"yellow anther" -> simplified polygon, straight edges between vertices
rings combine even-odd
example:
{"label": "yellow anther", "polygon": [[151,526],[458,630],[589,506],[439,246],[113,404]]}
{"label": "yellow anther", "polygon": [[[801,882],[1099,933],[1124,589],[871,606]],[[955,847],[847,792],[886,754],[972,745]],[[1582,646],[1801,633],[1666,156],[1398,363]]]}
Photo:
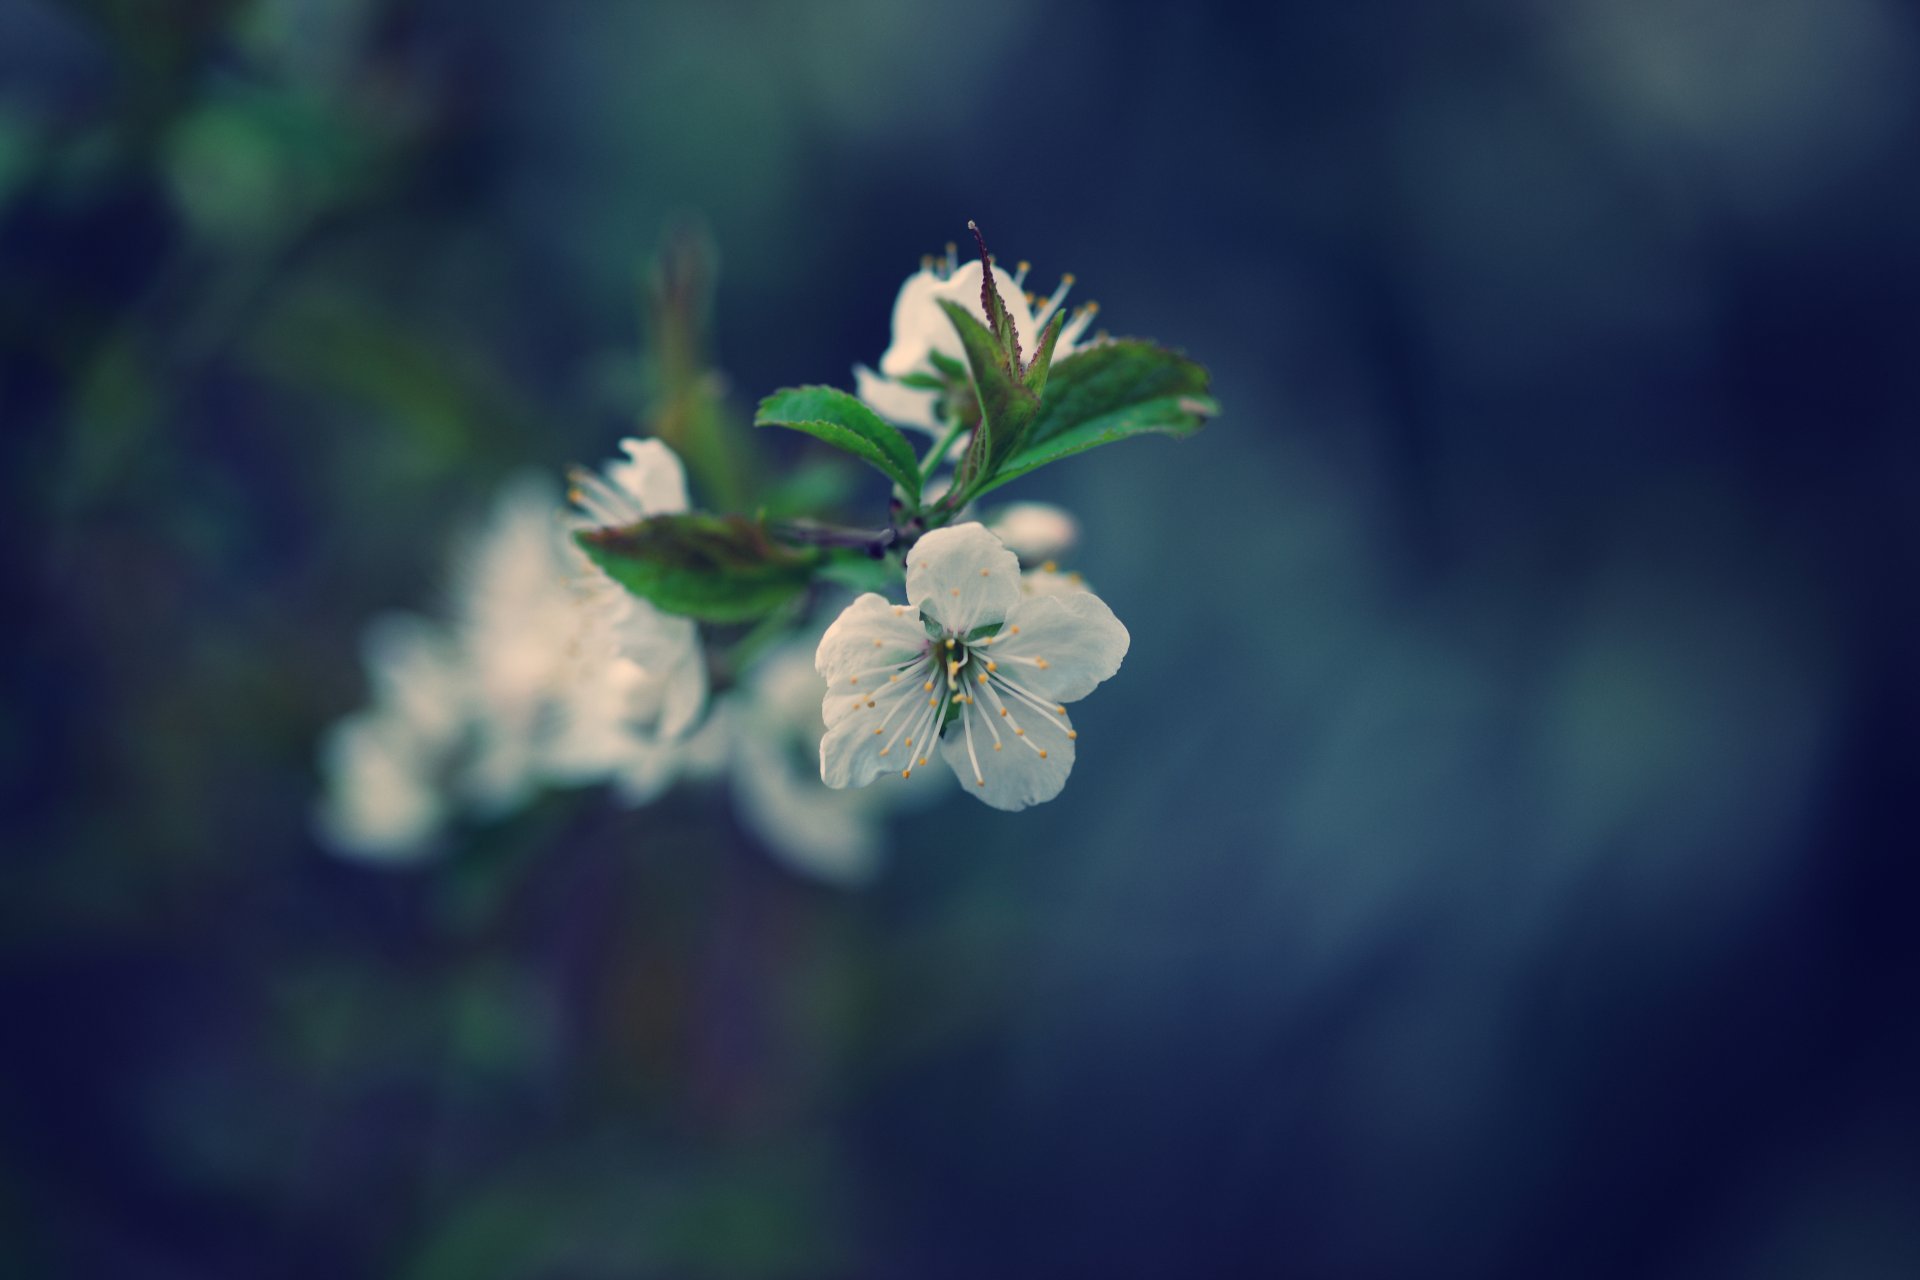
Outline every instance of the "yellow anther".
{"label": "yellow anther", "polygon": [[955,597],[957,597],[961,594],[959,588],[955,587],[950,589],[950,594]]}
{"label": "yellow anther", "polygon": [[899,674],[894,674],[889,676],[889,683],[893,683],[898,682],[901,678]]}
{"label": "yellow anther", "polygon": [[926,757],[921,757],[917,762],[917,766],[924,767],[927,765],[928,761]]}
{"label": "yellow anther", "polygon": [[[987,672],[993,672],[997,671],[997,662],[989,660],[987,664]],[[984,683],[985,678],[983,675],[982,679]]]}
{"label": "yellow anther", "polygon": [[1049,756],[1047,750],[1042,749],[1037,753],[1041,759],[1045,759]]}
{"label": "yellow anther", "polygon": [[1024,729],[1017,727],[1013,730],[1016,736],[1024,736]]}
{"label": "yellow anther", "polygon": [[902,771],[901,775],[903,779],[910,779],[911,775],[911,768]]}
{"label": "yellow anther", "polygon": [[987,683],[989,679],[989,675],[985,672],[982,672],[977,678],[977,682],[981,684]]}
{"label": "yellow anther", "polygon": [[1067,714],[1067,709],[1063,704],[1055,707],[1057,713],[1063,716]]}
{"label": "yellow anther", "polygon": [[928,705],[935,705],[938,701],[938,696],[937,694],[929,698]]}
{"label": "yellow anther", "polygon": [[1094,315],[1098,313],[1100,309],[1100,304],[1096,301],[1089,301],[1084,306],[1083,310],[1089,315]]}
{"label": "yellow anther", "polygon": [[980,569],[980,576],[985,577],[990,576],[990,570],[986,568]]}
{"label": "yellow anther", "polygon": [[999,715],[1002,717],[1008,717],[1008,712],[1006,708],[1002,707],[999,711]]}
{"label": "yellow anther", "polygon": [[848,683],[851,685],[857,685],[858,681],[858,676],[849,677]]}
{"label": "yellow anther", "polygon": [[967,705],[971,705],[975,702],[971,695],[966,695],[964,700]]}
{"label": "yellow anther", "polygon": [[908,737],[905,741],[905,745],[909,747],[913,745],[913,737]]}
{"label": "yellow anther", "polygon": [[945,645],[950,650],[954,648],[956,644],[956,638],[950,637],[946,639]]}
{"label": "yellow anther", "polygon": [[868,708],[872,708],[875,706],[875,702],[871,698],[863,704]]}
{"label": "yellow anther", "polygon": [[1058,571],[1057,561],[1049,559],[1041,565],[1042,571],[1049,573],[1054,573]]}
{"label": "yellow anther", "polygon": [[1004,745],[998,741],[993,744],[993,749],[996,751],[1000,751]]}
{"label": "yellow anther", "polygon": [[983,787],[987,784],[983,777],[977,777],[976,781],[979,786]]}
{"label": "yellow anther", "polygon": [[877,727],[872,733],[876,736],[880,735],[883,731],[883,727]]}
{"label": "yellow anther", "polygon": [[963,695],[956,693],[950,699],[951,703],[958,704],[963,701]]}
{"label": "yellow anther", "polygon": [[878,648],[883,647],[884,641],[877,637],[873,642],[874,647]]}
{"label": "yellow anther", "polygon": [[1040,669],[1044,670],[1050,667],[1049,662],[1043,658],[1036,658],[1036,666]]}
{"label": "yellow anther", "polygon": [[890,752],[890,747],[885,747],[878,753],[882,757],[887,756]]}
{"label": "yellow anther", "polygon": [[1011,634],[1020,634],[1020,628],[1018,625],[1014,625],[1009,628]]}
{"label": "yellow anther", "polygon": [[1077,740],[1078,735],[1076,730],[1066,730],[1067,737],[1071,740]]}
{"label": "yellow anther", "polygon": [[1076,281],[1076,276],[1072,273],[1063,273],[1061,279],[1063,284],[1069,286],[1073,285]]}
{"label": "yellow anther", "polygon": [[931,680],[927,680],[923,685],[923,691],[932,691],[934,687],[934,682]]}
{"label": "yellow anther", "polygon": [[1024,274],[1031,269],[1031,262],[1024,260],[1020,260],[1017,265],[1017,271]]}

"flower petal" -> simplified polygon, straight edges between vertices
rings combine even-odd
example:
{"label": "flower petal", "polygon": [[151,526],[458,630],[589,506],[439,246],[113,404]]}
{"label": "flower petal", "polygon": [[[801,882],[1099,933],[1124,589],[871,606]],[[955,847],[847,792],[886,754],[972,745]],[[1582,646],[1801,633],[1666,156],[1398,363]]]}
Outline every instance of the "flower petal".
{"label": "flower petal", "polygon": [[339,852],[372,860],[399,863],[418,859],[445,817],[445,801],[429,775],[440,761],[413,738],[404,722],[387,711],[362,711],[342,719],[330,729],[321,745],[321,766],[328,785],[317,817],[321,837]]}
{"label": "flower petal", "polygon": [[[931,372],[930,353],[935,352],[956,360],[964,360],[964,347],[939,301],[958,302],[985,323],[986,317],[981,302],[982,265],[975,259],[962,264],[944,280],[924,269],[907,278],[897,296],[892,319],[892,343],[879,362],[880,373],[895,378],[914,372]],[[998,266],[994,267],[996,287],[1013,322],[1024,353],[1030,354],[1037,337],[1033,314],[1012,274]]]}
{"label": "flower petal", "polygon": [[991,515],[987,522],[989,529],[1011,550],[1028,563],[1038,563],[1061,556],[1073,548],[1079,537],[1078,521],[1063,508],[1043,502],[1017,502],[1004,507]]}
{"label": "flower petal", "polygon": [[934,390],[906,386],[876,373],[864,365],[855,366],[856,395],[872,409],[895,424],[931,432],[938,430],[934,409],[937,394]]}
{"label": "flower petal", "polygon": [[923,536],[908,554],[906,579],[909,602],[951,634],[964,637],[973,627],[1002,621],[1020,600],[1020,577],[1017,557],[979,523],[966,523],[935,530]]}
{"label": "flower petal", "polygon": [[[1053,799],[1063,789],[1075,759],[1075,743],[1067,717],[1030,711],[1019,703],[1009,703],[1010,715],[988,725],[988,703],[982,698],[968,708],[968,716],[949,723],[939,749],[965,790],[993,808],[1016,811]],[[1016,723],[1025,733],[1012,732]],[[968,730],[972,739],[969,753]]]}
{"label": "flower petal", "polygon": [[1024,596],[988,651],[1011,680],[1057,704],[1079,700],[1117,672],[1130,644],[1129,633],[1100,598],[1088,590],[1062,594]]}
{"label": "flower petal", "polygon": [[[863,787],[888,770],[911,768],[914,759],[927,749],[920,735],[934,732],[919,727],[944,695],[936,691],[930,704],[920,684],[904,681],[878,686],[870,697],[830,696],[822,710],[829,726],[820,743],[821,778],[830,788]],[[904,740],[916,738],[911,746]]]}
{"label": "flower petal", "polygon": [[[852,683],[878,668],[903,665],[925,652],[930,642],[914,608],[895,604],[874,592],[857,597],[824,632],[814,657],[814,668],[827,683],[828,700],[862,686]],[[882,674],[871,688],[887,682]]]}
{"label": "flower petal", "polygon": [[689,506],[684,467],[676,453],[665,443],[656,439],[627,438],[621,442],[621,448],[628,456],[628,462],[610,462],[605,469],[607,477],[637,500],[645,516],[683,513]]}

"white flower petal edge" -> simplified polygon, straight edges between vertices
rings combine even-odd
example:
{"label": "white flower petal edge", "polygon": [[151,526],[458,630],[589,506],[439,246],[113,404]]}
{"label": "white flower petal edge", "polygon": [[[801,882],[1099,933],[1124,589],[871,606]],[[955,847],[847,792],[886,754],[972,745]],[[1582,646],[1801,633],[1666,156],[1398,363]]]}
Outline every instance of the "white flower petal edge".
{"label": "white flower petal edge", "polygon": [[[986,315],[981,302],[982,267],[978,259],[959,264],[951,248],[945,259],[924,259],[921,268],[906,279],[897,295],[892,314],[891,343],[880,359],[877,373],[862,366],[855,369],[857,395],[878,413],[901,425],[937,432],[940,428],[935,411],[936,392],[904,385],[897,380],[916,374],[936,374],[934,354],[964,362],[964,348],[940,302],[957,302],[985,323]],[[1042,332],[1062,307],[1075,279],[1067,274],[1051,296],[1043,300],[1023,291],[1029,267],[1023,262],[1013,273],[995,264],[994,283],[1011,319],[1024,356],[1030,358]],[[1075,351],[1099,307],[1090,302],[1076,309],[1063,325],[1053,357],[1060,360]]]}
{"label": "white flower petal edge", "polygon": [[829,681],[822,712],[829,728],[820,745],[822,780],[834,788],[866,786],[892,768],[908,781],[938,750],[966,789],[997,809],[1018,810],[1056,797],[1072,768],[1077,737],[1065,707],[1117,672],[1128,648],[1129,635],[1103,602],[1087,591],[1060,596],[1024,596],[1017,559],[981,526],[968,523],[934,531],[917,542],[907,559],[908,606],[893,605],[878,595],[861,596],[827,631],[816,654],[816,670]]}

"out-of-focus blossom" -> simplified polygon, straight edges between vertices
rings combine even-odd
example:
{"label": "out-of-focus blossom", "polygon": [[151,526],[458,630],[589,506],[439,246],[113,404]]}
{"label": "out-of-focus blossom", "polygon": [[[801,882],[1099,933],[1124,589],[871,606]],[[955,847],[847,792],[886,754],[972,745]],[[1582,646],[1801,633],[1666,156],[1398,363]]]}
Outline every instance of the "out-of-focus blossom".
{"label": "out-of-focus blossom", "polygon": [[990,512],[984,521],[987,528],[1027,566],[1056,559],[1069,553],[1078,542],[1080,527],[1074,516],[1063,508],[1043,502],[1017,502]]}
{"label": "out-of-focus blossom", "polygon": [[[876,370],[855,366],[856,394],[879,414],[902,425],[933,431],[942,429],[947,379],[939,367],[940,359],[964,364],[964,351],[958,335],[940,303],[947,300],[966,307],[985,323],[987,317],[980,297],[984,270],[979,260],[957,263],[950,248],[945,259],[928,258],[902,285],[893,308],[891,341]],[[1024,352],[1030,356],[1041,332],[1063,305],[1075,277],[1065,274],[1054,292],[1044,300],[1023,291],[1030,264],[1022,262],[1013,273],[995,264],[994,279]],[[1099,308],[1089,302],[1075,310],[1064,323],[1053,354],[1056,361],[1074,351]]]}
{"label": "out-of-focus blossom", "polygon": [[1088,591],[1056,595],[1023,595],[1018,559],[980,524],[964,524],[930,532],[915,545],[907,558],[907,605],[897,605],[872,592],[856,599],[825,633],[816,654],[816,669],[829,683],[822,710],[828,729],[821,743],[822,778],[832,788],[862,787],[898,765],[903,780],[928,764],[936,745],[965,788],[993,807],[1014,811],[1051,799],[1063,788],[1074,761],[1076,736],[1065,709],[1117,671],[1128,647],[1128,633],[1099,598]]}
{"label": "out-of-focus blossom", "polygon": [[458,809],[489,817],[513,809],[544,787],[612,781],[627,801],[640,804],[660,794],[691,762],[689,732],[705,707],[707,682],[697,629],[691,621],[662,614],[614,584],[572,541],[576,531],[686,509],[685,481],[678,459],[663,444],[629,440],[626,460],[575,477],[576,515],[564,515],[558,495],[540,476],[522,477],[505,488],[454,576],[451,627],[416,619],[382,622],[369,633],[367,664],[374,697],[371,706],[337,725],[322,748],[328,789],[319,815],[322,835],[341,851],[395,859],[424,849],[433,833]]}
{"label": "out-of-focus blossom", "polygon": [[372,860],[407,860],[423,851],[447,813],[446,776],[465,731],[466,678],[447,633],[425,619],[403,614],[376,619],[366,632],[364,661],[374,693],[374,704],[337,722],[322,741],[320,762],[327,786],[317,819],[321,835],[333,848]]}
{"label": "out-of-focus blossom", "polygon": [[814,668],[812,645],[790,644],[759,661],[740,689],[728,697],[725,710],[730,746],[730,783],[737,812],[772,854],[798,872],[829,883],[852,887],[869,881],[879,867],[884,849],[884,818],[903,800],[916,804],[940,794],[934,787],[917,788],[834,790],[821,783],[818,754],[825,727],[821,708],[822,680]]}

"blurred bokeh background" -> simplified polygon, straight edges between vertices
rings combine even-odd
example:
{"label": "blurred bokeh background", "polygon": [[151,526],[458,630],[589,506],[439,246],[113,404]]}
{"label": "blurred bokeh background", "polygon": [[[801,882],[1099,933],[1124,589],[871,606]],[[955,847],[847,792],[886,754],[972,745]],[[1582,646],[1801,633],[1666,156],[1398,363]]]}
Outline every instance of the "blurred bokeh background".
{"label": "blurred bokeh background", "polygon": [[[1920,1275],[1920,931],[1913,926],[1914,503],[1920,406],[1920,22],[1893,0],[1469,0],[1445,6],[719,0],[652,4],[470,0],[8,1],[0,7],[0,521],[7,567],[0,763],[0,1273],[8,1276],[533,1278],[1106,1275],[1883,1277]],[[878,357],[898,281],[973,218],[1045,283],[1071,269],[1112,328],[1180,346],[1211,366],[1226,415],[1196,439],[1109,449],[1005,491],[1068,504],[1088,530],[1080,567],[1133,631],[1125,672],[1080,708],[1080,765],[1060,800],[1016,818],[960,801],[896,822],[888,869],[860,893],[814,885],[767,858],[712,787],[633,813],[591,795],[552,797],[418,871],[344,863],[313,841],[316,735],[366,697],[357,636],[376,612],[432,605],[451,544],[510,473],[605,458],[643,404],[641,265],[672,226],[703,225],[721,254],[714,337],[736,403]]]}

